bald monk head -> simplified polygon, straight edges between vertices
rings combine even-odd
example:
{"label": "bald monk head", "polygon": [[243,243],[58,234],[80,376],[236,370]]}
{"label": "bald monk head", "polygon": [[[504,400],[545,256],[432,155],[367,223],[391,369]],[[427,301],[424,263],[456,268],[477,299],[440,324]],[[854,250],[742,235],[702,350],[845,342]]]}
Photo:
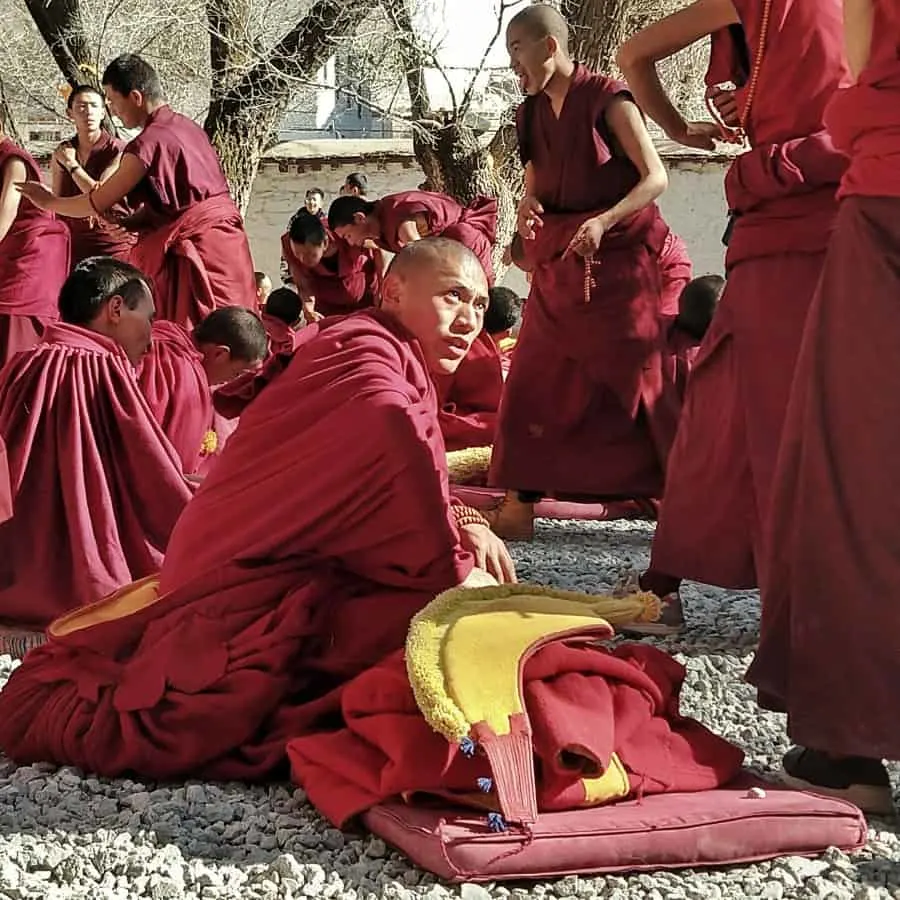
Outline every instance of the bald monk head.
{"label": "bald monk head", "polygon": [[676,327],[698,341],[702,340],[709,327],[725,286],[725,279],[718,275],[710,274],[693,279],[684,288],[679,299],[679,311],[676,321]]}
{"label": "bald monk head", "polygon": [[267,315],[279,320],[291,327],[296,327],[299,323],[303,313],[302,300],[296,291],[286,287],[282,287],[275,290],[270,294],[265,311]]}
{"label": "bald monk head", "polygon": [[484,315],[488,305],[488,286],[484,269],[476,255],[462,244],[446,238],[432,237],[412,243],[395,256],[386,274],[382,289],[381,309],[396,318],[417,340],[423,352],[427,366],[433,375],[453,374],[483,327]]}
{"label": "bald monk head", "polygon": [[193,333],[194,341],[203,358],[203,367],[211,386],[227,382],[260,363],[268,353],[268,337],[263,323],[256,314],[242,307],[224,307],[215,310],[200,323]]}
{"label": "bald monk head", "polygon": [[328,234],[325,226],[319,217],[308,212],[305,208],[301,208],[291,219],[288,231],[291,251],[298,261],[307,268],[314,268],[319,264],[329,248]]}
{"label": "bald monk head", "polygon": [[535,4],[525,8],[510,20],[506,34],[507,49],[510,57],[510,65],[519,80],[521,90],[527,95],[534,96],[542,92],[560,68],[571,62],[569,55],[569,28],[565,20],[557,10],[547,4]]}
{"label": "bald monk head", "polygon": [[256,287],[257,300],[260,307],[264,307],[270,294],[271,294],[273,287],[271,280],[267,274],[260,271],[255,271],[254,276]]}
{"label": "bald monk head", "polygon": [[63,322],[83,327],[109,337],[121,346],[133,363],[137,364],[151,347],[151,325],[156,312],[153,297],[147,278],[134,266],[111,257],[100,256],[86,259],[77,265],[63,284],[59,297],[59,313]]}

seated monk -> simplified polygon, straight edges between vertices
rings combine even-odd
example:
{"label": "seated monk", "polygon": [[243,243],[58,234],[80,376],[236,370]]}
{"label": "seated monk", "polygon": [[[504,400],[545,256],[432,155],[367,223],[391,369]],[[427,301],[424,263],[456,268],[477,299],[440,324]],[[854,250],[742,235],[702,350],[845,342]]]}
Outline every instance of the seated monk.
{"label": "seated monk", "polygon": [[386,196],[377,201],[367,201],[360,197],[344,196],[337,198],[329,209],[329,228],[353,245],[362,246],[369,240],[385,250],[394,253],[411,243],[427,236],[441,236],[459,241],[473,251],[482,263],[490,284],[493,280],[492,250],[496,235],[497,203],[494,199],[479,197],[468,208],[445,194],[421,191],[409,191]]}
{"label": "seated monk", "polygon": [[262,321],[269,339],[270,353],[281,353],[292,352],[297,340],[298,330],[304,323],[304,309],[302,300],[297,292],[287,287],[281,287],[272,292],[269,296],[265,309],[262,314]]}
{"label": "seated monk", "polygon": [[14,354],[37,344],[46,327],[58,318],[57,301],[59,291],[69,271],[69,230],[51,214],[43,211],[21,196],[15,185],[26,179],[41,180],[40,169],[30,154],[4,135],[0,127],[0,368]]}
{"label": "seated monk", "polygon": [[140,364],[138,382],[155,418],[178,453],[184,474],[196,474],[203,458],[216,452],[216,432],[213,425],[212,387],[229,382],[245,371],[259,364],[267,354],[267,333],[257,314],[239,307],[228,307],[214,310],[192,333],[172,322],[160,321],[153,324],[151,348]]}
{"label": "seated monk", "polygon": [[113,777],[129,771],[150,778],[260,779],[284,765],[286,740],[308,732],[319,716],[337,712],[343,683],[403,646],[411,617],[439,593],[455,585],[473,586],[515,580],[507,550],[473,510],[451,505],[433,376],[454,372],[481,329],[488,288],[482,267],[471,251],[447,239],[419,242],[396,257],[384,283],[382,308],[326,320],[303,330],[303,348],[247,409],[223,455],[177,524],[157,584],[135,584],[80,613],[52,624],[47,645],[31,651],[0,694],[0,748],[13,760],[54,760]]}
{"label": "seated monk", "polygon": [[0,434],[7,447],[15,515],[0,528],[0,622],[41,628],[66,611],[92,601],[126,582],[158,571],[169,536],[191,493],[176,452],[153,417],[136,381],[133,369],[150,346],[153,299],[144,276],[134,267],[108,256],[84,260],[68,277],[58,298],[61,321],[48,327],[41,344],[16,356],[0,374]]}
{"label": "seated monk", "polygon": [[[138,232],[138,241],[130,258],[154,283],[158,317],[192,328],[217,307],[235,305],[255,309],[257,304],[254,270],[240,212],[231,199],[218,156],[202,128],[192,120],[173,111],[166,102],[157,72],[140,56],[124,54],[111,61],[101,78],[110,111],[128,128],[141,128],[141,132],[125,146],[118,167],[90,193],[71,197],[58,197],[32,177],[19,189],[39,207],[72,218],[105,217]],[[136,212],[122,219],[110,211],[123,200]]]}
{"label": "seated monk", "polygon": [[302,208],[292,217],[288,231],[282,237],[282,255],[293,283],[303,300],[303,311],[306,322],[311,323],[325,317],[344,314],[374,305],[379,291],[383,260],[382,254],[376,249],[352,246],[329,232],[325,221]]}
{"label": "seated monk", "polygon": [[508,374],[521,320],[521,313],[524,300],[513,290],[502,286],[491,288],[489,292],[489,305],[485,315],[484,329],[494,342],[500,354],[501,365],[504,381]]}

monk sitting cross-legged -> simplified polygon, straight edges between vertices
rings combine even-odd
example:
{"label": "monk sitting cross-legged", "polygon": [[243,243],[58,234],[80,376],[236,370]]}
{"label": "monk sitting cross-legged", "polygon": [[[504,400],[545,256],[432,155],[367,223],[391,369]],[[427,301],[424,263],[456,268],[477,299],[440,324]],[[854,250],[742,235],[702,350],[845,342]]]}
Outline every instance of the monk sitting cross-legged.
{"label": "monk sitting cross-legged", "polygon": [[135,380],[134,367],[149,347],[154,306],[150,290],[142,274],[132,266],[107,256],[84,260],[66,280],[59,297],[61,321],[48,327],[41,344],[16,356],[0,374],[0,433],[7,447],[14,508],[13,518],[0,527],[0,622],[40,628],[62,613],[96,599],[123,583],[158,571],[173,526],[191,495],[176,453],[154,418]]}
{"label": "monk sitting cross-legged", "polygon": [[[219,159],[204,131],[190,119],[173,111],[165,100],[157,71],[138,55],[124,54],[108,64],[101,81],[112,113],[127,127],[143,129],[125,146],[117,169],[88,193],[73,197],[58,197],[31,179],[19,189],[38,206],[71,218],[104,217],[117,219],[119,223],[138,232],[138,241],[129,259],[153,281],[159,317],[192,328],[217,306],[257,307],[254,270],[240,212],[232,201]],[[112,214],[113,207],[125,199],[134,213],[121,219]]]}
{"label": "monk sitting cross-legged", "polygon": [[159,321],[153,325],[151,349],[141,362],[138,378],[140,387],[150,406],[152,412],[181,458],[184,474],[195,474],[204,456],[212,454],[216,448],[211,388],[225,384],[260,363],[267,354],[267,335],[261,319],[251,311],[238,307],[216,309],[191,332],[172,322]]}
{"label": "monk sitting cross-legged", "polygon": [[0,693],[0,747],[11,759],[55,761],[109,776],[130,772],[156,779],[190,776],[218,779],[255,779],[269,775],[285,761],[285,743],[338,709],[342,684],[403,646],[411,617],[441,592],[455,585],[476,586],[496,581],[515,579],[506,549],[473,510],[451,505],[433,376],[453,372],[481,329],[488,284],[478,260],[467,248],[448,240],[427,240],[405,249],[394,261],[385,279],[382,308],[324,321],[304,329],[304,344],[285,370],[253,400],[215,468],[186,509],[172,537],[158,583],[134,584],[88,609],[52,624],[47,645],[33,650]]}

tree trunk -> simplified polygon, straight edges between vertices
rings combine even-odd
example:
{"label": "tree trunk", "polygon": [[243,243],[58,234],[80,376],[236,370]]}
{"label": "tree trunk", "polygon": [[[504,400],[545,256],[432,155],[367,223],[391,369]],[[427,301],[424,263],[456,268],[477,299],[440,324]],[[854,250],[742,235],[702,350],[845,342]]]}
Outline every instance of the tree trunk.
{"label": "tree trunk", "polygon": [[[25,0],[25,5],[65,79],[73,87],[85,83],[97,84],[92,58],[81,15],[80,0]],[[93,77],[86,77],[93,72]]]}
{"label": "tree trunk", "polygon": [[598,72],[606,74],[614,72],[617,51],[627,36],[631,14],[642,4],[641,0],[562,0],[561,11],[569,23],[571,31],[570,49],[572,56]]}

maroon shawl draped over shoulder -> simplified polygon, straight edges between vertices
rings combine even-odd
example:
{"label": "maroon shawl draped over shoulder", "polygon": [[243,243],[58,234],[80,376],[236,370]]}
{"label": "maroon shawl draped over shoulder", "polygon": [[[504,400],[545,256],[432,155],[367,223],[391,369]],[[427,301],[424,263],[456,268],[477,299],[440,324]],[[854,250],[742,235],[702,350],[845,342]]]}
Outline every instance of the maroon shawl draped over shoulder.
{"label": "maroon shawl draped over shoulder", "polygon": [[[30,655],[0,694],[0,746],[12,759],[57,760],[110,776],[130,771],[149,777],[261,778],[285,761],[286,740],[309,731],[317,711],[310,703],[403,646],[411,616],[438,593],[465,580],[474,562],[461,548],[449,504],[445,453],[438,425],[435,390],[415,341],[375,311],[326,321],[310,328],[303,349],[245,412],[238,430],[175,528],[161,576],[162,598],[143,610],[55,637]],[[327,701],[332,709],[339,703],[339,691]]]}
{"label": "maroon shawl draped over shoulder", "polygon": [[0,530],[0,567],[3,588],[0,592],[0,619],[22,625],[43,626],[66,611],[97,600],[120,585],[158,570],[172,529],[192,493],[181,474],[181,462],[154,419],[137,385],[132,366],[120,347],[110,339],[77,326],[58,323],[48,327],[43,343],[13,360],[0,374],[0,434],[6,443],[15,514]]}

